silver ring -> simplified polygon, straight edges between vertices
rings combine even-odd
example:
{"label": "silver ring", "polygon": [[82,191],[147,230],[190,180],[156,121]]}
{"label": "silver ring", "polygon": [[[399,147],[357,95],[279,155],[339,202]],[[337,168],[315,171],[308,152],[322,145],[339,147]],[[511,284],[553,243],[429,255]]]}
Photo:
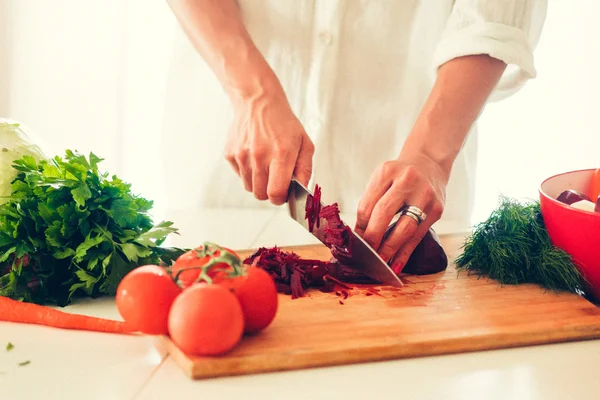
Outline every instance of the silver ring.
{"label": "silver ring", "polygon": [[406,207],[403,211],[403,215],[408,215],[414,218],[416,218],[417,223],[419,224],[425,220],[427,216],[421,209],[415,206],[410,205]]}
{"label": "silver ring", "polygon": [[425,220],[427,217],[426,213],[424,213],[420,208],[411,205],[406,208],[406,211],[410,212],[416,215],[421,221],[421,222]]}
{"label": "silver ring", "polygon": [[410,217],[414,219],[418,226],[421,222],[419,216],[410,211],[406,210],[405,210],[403,211],[402,211],[401,215],[405,215]]}

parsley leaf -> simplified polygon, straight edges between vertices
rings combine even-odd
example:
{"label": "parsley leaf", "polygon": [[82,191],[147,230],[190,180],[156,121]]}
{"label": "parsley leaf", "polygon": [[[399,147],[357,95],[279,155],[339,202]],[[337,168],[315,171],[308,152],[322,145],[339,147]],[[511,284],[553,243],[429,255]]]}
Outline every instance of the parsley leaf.
{"label": "parsley leaf", "polygon": [[8,352],[14,349],[14,345],[10,342],[8,342],[6,346],[6,351]]}
{"label": "parsley leaf", "polygon": [[169,235],[178,233],[170,221],[154,224],[149,213],[153,205],[151,201],[132,193],[130,184],[99,170],[99,164],[104,160],[90,152],[88,157],[67,149],[65,156],[37,162],[33,157],[25,156],[13,162],[13,167],[18,173],[11,186],[12,192],[7,202],[0,206],[0,295],[41,304],[57,304],[64,307],[75,296],[89,296],[114,295],[121,279],[135,267],[145,264],[171,263],[186,250],[160,247]]}
{"label": "parsley leaf", "polygon": [[84,207],[85,206],[85,202],[92,197],[91,191],[90,190],[86,183],[82,183],[75,188],[71,190],[71,193],[75,201],[80,207]]}

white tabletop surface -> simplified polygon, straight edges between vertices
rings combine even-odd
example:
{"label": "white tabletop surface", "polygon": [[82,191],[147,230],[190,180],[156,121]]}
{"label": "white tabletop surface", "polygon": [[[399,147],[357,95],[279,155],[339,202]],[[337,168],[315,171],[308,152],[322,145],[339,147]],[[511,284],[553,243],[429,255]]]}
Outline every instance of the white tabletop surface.
{"label": "white tabletop surface", "polygon": [[[12,400],[57,399],[115,400],[150,399],[165,400],[172,399],[304,399],[357,399],[384,398],[464,400],[475,399],[562,399],[600,399],[600,340],[441,356],[274,373],[199,381],[191,381],[169,357],[159,353],[153,346],[151,338],[61,330],[37,326],[6,323],[0,323],[0,399]],[[314,243],[314,239],[280,210],[203,210],[193,213],[174,213],[168,217],[181,229],[181,236],[172,240],[171,245],[192,247],[207,239],[233,248]],[[109,318],[119,318],[113,298],[82,301],[67,307],[68,311]],[[9,341],[16,347],[9,353],[3,349]],[[22,361],[30,361],[29,365],[19,366]]]}

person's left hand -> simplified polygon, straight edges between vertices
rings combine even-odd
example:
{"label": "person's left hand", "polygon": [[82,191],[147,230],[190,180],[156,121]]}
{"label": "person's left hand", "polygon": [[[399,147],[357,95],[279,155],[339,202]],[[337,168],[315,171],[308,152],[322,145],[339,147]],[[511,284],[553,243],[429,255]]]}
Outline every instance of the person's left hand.
{"label": "person's left hand", "polygon": [[[359,205],[355,231],[369,243],[392,268],[398,275],[406,264],[411,254],[433,224],[440,219],[444,208],[446,186],[450,173],[425,154],[407,154],[402,154],[398,159],[381,164],[374,172]],[[420,224],[408,215],[401,216],[393,230],[382,243],[385,232],[394,216],[405,206],[416,206],[427,216]]]}

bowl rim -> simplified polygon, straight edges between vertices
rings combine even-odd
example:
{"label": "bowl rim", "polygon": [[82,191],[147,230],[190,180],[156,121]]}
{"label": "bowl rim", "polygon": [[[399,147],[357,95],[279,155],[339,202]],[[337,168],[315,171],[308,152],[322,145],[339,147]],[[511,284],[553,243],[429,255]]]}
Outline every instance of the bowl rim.
{"label": "bowl rim", "polygon": [[590,215],[596,218],[600,218],[600,212],[589,211],[576,208],[572,207],[553,198],[547,194],[543,191],[542,187],[546,182],[559,176],[576,173],[582,172],[595,171],[600,168],[589,168],[583,169],[573,170],[555,174],[543,180],[540,184],[538,188],[539,194],[558,206],[571,211],[583,213],[585,215]]}

